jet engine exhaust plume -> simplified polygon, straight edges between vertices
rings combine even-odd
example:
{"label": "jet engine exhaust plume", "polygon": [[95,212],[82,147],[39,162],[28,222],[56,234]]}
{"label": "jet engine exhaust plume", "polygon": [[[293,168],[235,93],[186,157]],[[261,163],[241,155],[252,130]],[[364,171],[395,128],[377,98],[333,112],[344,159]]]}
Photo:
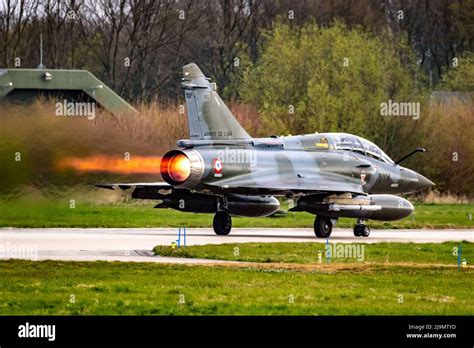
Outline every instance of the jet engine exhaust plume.
{"label": "jet engine exhaust plume", "polygon": [[186,180],[189,176],[191,171],[189,159],[185,155],[179,154],[170,159],[169,164],[168,171],[174,180],[178,182],[182,182]]}
{"label": "jet engine exhaust plume", "polygon": [[161,173],[169,176],[173,181],[177,183],[181,183],[185,181],[190,176],[191,172],[191,163],[187,156],[183,154],[178,154],[171,157],[165,157],[161,164]]}
{"label": "jet engine exhaust plume", "polygon": [[69,157],[62,159],[57,162],[57,167],[60,169],[73,169],[80,172],[105,172],[127,174],[160,174],[160,170],[161,156],[130,156],[129,160],[123,157],[100,155],[95,156],[85,157]]}

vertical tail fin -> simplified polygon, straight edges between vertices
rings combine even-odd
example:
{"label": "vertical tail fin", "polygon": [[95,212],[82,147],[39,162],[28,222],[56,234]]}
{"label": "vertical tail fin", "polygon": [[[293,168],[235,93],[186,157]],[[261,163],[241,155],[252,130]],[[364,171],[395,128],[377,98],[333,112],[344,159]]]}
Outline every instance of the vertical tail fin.
{"label": "vertical tail fin", "polygon": [[204,75],[196,64],[193,63],[183,66],[183,77],[182,86],[184,91],[188,112],[188,116],[190,136],[190,140],[219,140],[242,139],[250,139],[250,136],[234,117],[230,111],[216,92],[214,87]]}

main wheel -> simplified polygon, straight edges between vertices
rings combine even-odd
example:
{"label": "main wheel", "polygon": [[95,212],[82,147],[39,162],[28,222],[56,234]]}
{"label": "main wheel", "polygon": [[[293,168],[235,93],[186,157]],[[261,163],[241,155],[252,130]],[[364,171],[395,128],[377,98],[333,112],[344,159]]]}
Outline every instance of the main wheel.
{"label": "main wheel", "polygon": [[218,235],[227,235],[230,233],[232,226],[232,220],[229,214],[225,211],[220,211],[215,214],[213,221],[213,226],[214,232]]}
{"label": "main wheel", "polygon": [[364,225],[360,225],[358,224],[354,226],[354,236],[359,237],[362,235],[362,226]]}
{"label": "main wheel", "polygon": [[368,237],[370,234],[370,228],[368,226],[364,225],[363,226],[360,230],[361,230],[361,236],[366,237]]}
{"label": "main wheel", "polygon": [[332,225],[331,220],[327,217],[323,217],[317,216],[314,223],[314,227],[315,235],[319,238],[327,238],[331,235],[332,229]]}

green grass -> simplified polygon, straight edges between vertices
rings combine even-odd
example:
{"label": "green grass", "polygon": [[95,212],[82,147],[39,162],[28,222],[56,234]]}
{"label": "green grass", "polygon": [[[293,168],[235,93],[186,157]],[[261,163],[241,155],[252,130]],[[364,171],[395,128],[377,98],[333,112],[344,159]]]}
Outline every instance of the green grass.
{"label": "green grass", "polygon": [[[370,266],[352,269],[298,270],[166,265],[147,263],[78,262],[44,261],[38,262],[12,260],[0,262],[0,315],[263,315],[373,315],[377,314],[394,315],[412,314],[441,315],[472,315],[474,311],[472,292],[474,271],[468,267],[459,271],[455,268],[431,267]],[[403,303],[398,302],[403,296]]]}
{"label": "green grass", "polygon": [[[318,243],[243,243],[199,245],[173,249],[171,246],[155,246],[154,251],[156,255],[165,256],[222,260],[257,262],[288,263],[314,264],[318,262],[318,252],[322,252],[323,262],[327,262],[325,255],[325,245]],[[341,263],[365,262],[374,263],[392,263],[403,262],[457,265],[458,258],[454,251],[462,244],[461,258],[470,261],[474,260],[474,243],[466,242],[448,242],[444,243],[385,243],[359,244],[359,256],[356,249],[352,249],[351,257],[331,257],[330,262]],[[354,247],[358,244],[351,244],[337,243],[339,248],[350,245]]]}
{"label": "green grass", "polygon": [[[0,201],[0,227],[176,227],[180,226],[195,227],[212,227],[212,215],[187,213],[166,209],[153,209],[153,202],[148,205],[138,204],[107,204],[99,205],[77,201],[74,209],[69,208],[69,200],[59,201],[40,201],[36,202],[28,201],[15,200],[11,201]],[[370,226],[374,228],[474,228],[474,221],[469,221],[468,216],[470,212],[474,217],[474,204],[418,204],[415,209],[414,221],[411,217],[395,222],[382,222],[370,221]],[[301,227],[312,227],[314,219],[313,215],[305,213],[290,213],[285,217],[253,218],[233,218],[233,227],[272,227],[276,228]],[[354,219],[343,219],[339,220],[337,227],[353,227]]]}

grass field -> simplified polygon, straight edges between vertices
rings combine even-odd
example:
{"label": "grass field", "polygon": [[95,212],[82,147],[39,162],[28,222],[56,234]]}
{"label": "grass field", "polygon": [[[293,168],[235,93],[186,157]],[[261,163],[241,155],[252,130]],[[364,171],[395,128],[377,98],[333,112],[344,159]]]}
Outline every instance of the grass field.
{"label": "grass field", "polygon": [[[154,203],[150,201],[150,205],[121,203],[109,204],[96,204],[75,202],[75,208],[70,208],[70,200],[58,201],[49,201],[45,200],[36,202],[15,200],[13,201],[0,201],[0,227],[176,227],[180,226],[195,227],[207,227],[212,226],[212,214],[202,214],[184,213],[168,209],[152,209]],[[374,228],[474,228],[474,221],[469,221],[469,214],[474,217],[474,204],[420,204],[415,207],[415,216],[394,222],[382,222],[370,221],[370,226]],[[314,219],[313,215],[305,213],[290,213],[285,217],[253,218],[233,218],[233,227],[312,227]],[[339,220],[337,227],[353,227],[354,219],[343,219]]]}
{"label": "grass field", "polygon": [[[263,315],[422,315],[474,315],[472,292],[474,281],[474,270],[471,265],[458,271],[456,258],[452,250],[460,244],[452,242],[439,244],[384,243],[364,245],[363,260],[333,257],[329,264],[324,257],[324,245],[311,243],[252,243],[194,246],[179,250],[168,247],[157,247],[154,251],[161,255],[255,262],[228,266],[196,266],[155,264],[151,263],[28,261],[12,260],[0,261],[0,315]],[[172,227],[180,226],[197,227],[211,227],[212,216],[156,209],[140,204],[109,204],[99,205],[76,202],[75,209],[69,208],[69,202],[29,202],[11,201],[0,203],[0,226],[39,227]],[[425,205],[417,205],[415,218],[387,224],[371,222],[372,227],[415,228],[466,228],[473,227],[467,216],[474,210],[472,205]],[[301,213],[290,213],[287,217],[254,219],[234,218],[234,227],[312,227],[312,215]],[[472,263],[474,252],[474,243],[463,242],[462,257]],[[342,219],[337,226],[352,227],[353,220]],[[321,265],[317,263],[318,251],[322,251],[324,260]]]}
{"label": "grass field", "polygon": [[318,269],[287,269],[276,267],[264,269],[245,266],[240,267],[167,265],[146,263],[76,262],[44,261],[38,262],[12,260],[0,262],[0,315],[236,315],[372,315],[376,314],[395,315],[409,314],[446,315],[474,315],[474,303],[471,298],[474,272],[470,267],[459,270],[454,267],[410,265],[400,266],[376,264],[349,264],[336,268],[336,264]]}
{"label": "grass field", "polygon": [[[154,251],[156,255],[164,256],[239,261],[267,263],[286,263],[313,264],[318,262],[318,252],[322,252],[322,259],[325,264],[328,260],[325,256],[325,244],[305,243],[282,243],[242,243],[198,245],[174,249],[169,246],[155,246]],[[341,263],[362,262],[379,264],[402,263],[457,265],[458,259],[457,252],[461,243],[461,259],[474,260],[474,243],[466,242],[447,242],[445,243],[386,243],[358,244],[359,250],[352,249],[351,257],[337,257],[337,254],[330,258],[330,263]],[[335,243],[341,247],[348,244]]]}
{"label": "grass field", "polygon": [[[472,292],[474,281],[474,269],[470,267],[457,268],[457,258],[452,249],[460,244],[452,242],[439,244],[383,243],[364,245],[362,262],[353,257],[324,259],[322,264],[317,263],[317,252],[325,246],[302,243],[252,243],[194,246],[177,250],[166,247],[154,248],[159,255],[245,261],[248,263],[216,266],[169,265],[148,263],[31,261],[0,261],[0,315],[119,315],[357,315],[401,315],[405,314],[472,315],[474,311]],[[462,242],[462,259],[472,260],[474,254],[474,243]]]}

